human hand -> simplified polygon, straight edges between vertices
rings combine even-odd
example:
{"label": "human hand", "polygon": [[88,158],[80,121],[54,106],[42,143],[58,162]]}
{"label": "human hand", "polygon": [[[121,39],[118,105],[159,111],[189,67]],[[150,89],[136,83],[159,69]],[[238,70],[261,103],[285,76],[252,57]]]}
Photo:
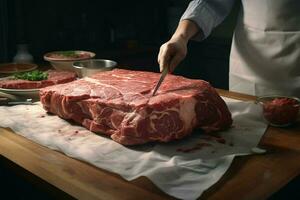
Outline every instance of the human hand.
{"label": "human hand", "polygon": [[163,44],[160,48],[160,50],[158,56],[158,62],[160,67],[160,71],[161,73],[166,66],[169,70],[169,72],[173,72],[177,65],[186,57],[187,53],[187,44],[188,40],[180,36],[175,36],[177,37],[172,37],[169,41]]}

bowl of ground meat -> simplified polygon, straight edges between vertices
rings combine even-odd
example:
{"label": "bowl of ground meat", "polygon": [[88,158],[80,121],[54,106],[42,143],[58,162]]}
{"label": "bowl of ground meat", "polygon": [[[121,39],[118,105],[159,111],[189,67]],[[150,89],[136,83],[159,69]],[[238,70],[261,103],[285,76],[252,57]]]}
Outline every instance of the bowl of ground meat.
{"label": "bowl of ground meat", "polygon": [[269,125],[277,127],[286,127],[291,125],[297,121],[298,121],[299,117],[300,103],[300,99],[296,97],[282,96],[277,95],[273,95],[271,96],[262,96],[257,98],[256,102],[261,105],[263,118],[267,121]]}

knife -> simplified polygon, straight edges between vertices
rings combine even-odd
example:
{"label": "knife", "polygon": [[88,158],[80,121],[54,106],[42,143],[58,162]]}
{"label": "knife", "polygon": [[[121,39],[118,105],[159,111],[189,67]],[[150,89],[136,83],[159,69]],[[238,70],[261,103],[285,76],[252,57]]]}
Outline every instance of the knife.
{"label": "knife", "polygon": [[26,99],[12,100],[8,98],[2,97],[0,97],[0,106],[4,105],[6,106],[21,105],[33,105],[34,103],[33,104],[32,99]]}
{"label": "knife", "polygon": [[154,91],[153,90],[152,96],[155,96],[156,93],[162,83],[164,79],[168,73],[168,69],[166,66],[163,70],[159,80],[156,85]]}

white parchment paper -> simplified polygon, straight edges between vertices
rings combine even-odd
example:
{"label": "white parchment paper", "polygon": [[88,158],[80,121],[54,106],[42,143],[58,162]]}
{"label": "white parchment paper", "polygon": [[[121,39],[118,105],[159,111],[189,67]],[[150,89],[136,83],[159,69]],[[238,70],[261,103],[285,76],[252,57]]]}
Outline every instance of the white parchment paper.
{"label": "white parchment paper", "polygon": [[229,167],[236,155],[247,155],[252,153],[251,148],[256,147],[265,131],[267,126],[262,119],[260,113],[260,107],[251,102],[243,102],[231,99],[224,98],[232,114],[234,122],[231,129],[211,135],[204,134],[200,131],[195,131],[191,136],[179,141],[168,143],[154,143],[132,147],[126,147],[119,144],[104,136],[100,136],[93,133],[80,126],[72,124],[56,116],[47,114],[43,109],[40,103],[33,105],[21,105],[8,107],[4,106],[0,106],[0,126],[5,127],[10,127],[14,132],[49,148],[57,150],[69,156],[89,163],[105,170],[116,173],[120,175],[127,180],[132,180],[141,176],[146,176],[163,191],[172,196],[182,199],[196,199],[207,189],[219,180]]}

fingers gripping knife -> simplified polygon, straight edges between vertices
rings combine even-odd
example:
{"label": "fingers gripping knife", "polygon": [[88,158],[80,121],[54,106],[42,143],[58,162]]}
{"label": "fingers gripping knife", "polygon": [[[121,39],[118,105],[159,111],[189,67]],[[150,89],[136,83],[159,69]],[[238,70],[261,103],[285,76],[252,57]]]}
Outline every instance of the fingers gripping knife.
{"label": "fingers gripping knife", "polygon": [[168,69],[166,66],[163,70],[159,80],[156,85],[152,94],[152,96],[155,96],[156,93],[162,83],[164,79],[168,73]]}

